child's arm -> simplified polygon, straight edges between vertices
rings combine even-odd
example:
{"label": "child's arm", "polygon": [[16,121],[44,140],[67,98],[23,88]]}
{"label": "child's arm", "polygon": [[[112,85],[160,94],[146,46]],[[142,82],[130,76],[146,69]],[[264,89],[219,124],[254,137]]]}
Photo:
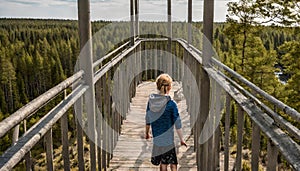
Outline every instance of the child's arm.
{"label": "child's arm", "polygon": [[147,139],[151,138],[150,131],[150,125],[146,125],[146,134],[145,139]]}
{"label": "child's arm", "polygon": [[187,145],[184,139],[183,138],[182,129],[180,128],[181,129],[176,129],[176,131],[179,137],[181,144],[181,145],[185,145],[183,146],[187,147]]}

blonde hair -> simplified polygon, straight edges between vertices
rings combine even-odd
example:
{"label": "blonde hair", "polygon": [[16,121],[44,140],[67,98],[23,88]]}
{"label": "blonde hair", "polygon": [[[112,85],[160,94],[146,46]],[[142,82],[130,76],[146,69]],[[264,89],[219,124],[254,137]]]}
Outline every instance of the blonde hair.
{"label": "blonde hair", "polygon": [[171,86],[172,82],[172,78],[167,74],[162,74],[158,76],[156,80],[157,89],[161,92],[162,92],[166,93],[167,91],[167,87],[170,86]]}

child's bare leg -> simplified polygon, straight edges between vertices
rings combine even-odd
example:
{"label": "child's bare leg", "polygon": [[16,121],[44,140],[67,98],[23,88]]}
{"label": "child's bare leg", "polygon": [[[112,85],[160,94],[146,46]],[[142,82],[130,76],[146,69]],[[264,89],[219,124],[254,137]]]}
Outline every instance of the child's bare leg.
{"label": "child's bare leg", "polygon": [[160,164],[160,171],[167,171],[167,164]]}
{"label": "child's bare leg", "polygon": [[171,171],[177,171],[177,164],[171,164],[170,167],[171,167]]}

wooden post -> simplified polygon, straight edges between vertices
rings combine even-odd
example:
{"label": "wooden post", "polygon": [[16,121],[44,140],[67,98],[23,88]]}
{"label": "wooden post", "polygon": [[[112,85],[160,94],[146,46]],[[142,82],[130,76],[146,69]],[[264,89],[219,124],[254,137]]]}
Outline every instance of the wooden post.
{"label": "wooden post", "polygon": [[139,35],[139,0],[135,0],[135,36],[138,37]]}
{"label": "wooden post", "polygon": [[[32,168],[31,155],[31,151],[29,151],[25,154],[25,158],[24,156],[25,161],[26,171],[31,171],[32,170],[31,166]],[[24,128],[24,133],[28,132],[27,131],[27,123],[26,118],[23,122]]]}
{"label": "wooden post", "polygon": [[[61,120],[61,127],[62,143],[62,155],[64,163],[64,170],[66,171],[70,170],[70,164],[69,153],[69,149],[68,132],[68,120],[67,113],[66,113],[61,117],[60,122]],[[67,94],[66,95],[66,90],[64,90],[64,98],[66,98]]]}
{"label": "wooden post", "polygon": [[70,164],[69,153],[69,149],[68,132],[68,121],[67,114],[64,114],[61,119],[61,126],[62,142],[62,146],[63,144],[62,151],[62,155],[64,163],[64,170],[66,171],[70,170]]}
{"label": "wooden post", "polygon": [[83,103],[83,97],[82,97],[78,99],[75,106],[76,106],[75,111],[76,109],[76,114],[77,118],[76,123],[77,139],[77,143],[78,159],[78,170],[80,171],[84,171],[85,166],[84,159],[83,139],[83,130],[81,125],[82,121],[82,115],[83,111],[82,107]]}
{"label": "wooden post", "polygon": [[[203,66],[207,66],[209,65],[212,54],[212,46],[211,48],[212,41],[213,35],[212,37],[213,27],[214,2],[213,0],[204,0],[204,12],[203,31],[204,35],[203,42],[203,56],[202,58]],[[200,99],[200,115],[201,121],[199,127],[201,132],[203,128],[205,122],[208,117],[209,112],[210,90],[210,84],[209,77],[206,71],[202,68],[201,73],[201,77],[200,94],[201,92]],[[200,167],[198,167],[198,170],[205,170],[208,168],[207,164],[209,159],[208,158],[208,142],[205,142],[205,143],[201,145],[197,148],[197,152],[201,154],[199,158],[200,162]]]}
{"label": "wooden post", "polygon": [[192,0],[188,0],[188,41],[189,47],[192,42]]}
{"label": "wooden post", "polygon": [[89,86],[89,88],[85,94],[85,101],[84,103],[86,106],[88,118],[88,133],[90,141],[89,140],[90,148],[90,160],[91,166],[90,170],[96,170],[96,152],[95,143],[96,139],[95,128],[95,96],[94,83],[93,78],[94,80],[94,74],[92,65],[93,61],[92,48],[91,33],[90,10],[90,0],[78,0],[78,11],[79,21],[80,37],[81,57],[79,60],[80,68],[84,70],[84,74],[83,79],[85,84]]}
{"label": "wooden post", "polygon": [[102,110],[103,104],[103,99],[102,101],[103,93],[103,87],[101,77],[100,80],[96,85],[97,85],[96,87],[97,97],[98,95],[97,100],[99,112],[98,116],[95,118],[97,118],[97,122],[96,126],[97,130],[97,143],[98,147],[97,148],[98,170],[100,170],[102,171],[103,166],[102,165],[102,132],[102,126],[100,118],[103,112]]}
{"label": "wooden post", "polygon": [[237,131],[237,147],[236,164],[236,169],[237,171],[241,171],[242,169],[242,148],[243,134],[244,118],[244,112],[241,106],[238,106],[238,113],[237,120],[238,118],[237,123],[238,121],[237,126],[238,130]]}
{"label": "wooden post", "polygon": [[203,65],[206,66],[210,63],[210,60],[212,56],[213,32],[213,26],[214,8],[214,0],[204,0],[204,9],[203,32],[204,36],[203,41]]}
{"label": "wooden post", "polygon": [[130,32],[131,30],[130,45],[133,46],[134,44],[134,36],[135,34],[134,27],[135,29],[134,24],[134,0],[130,0]]}
{"label": "wooden post", "polygon": [[16,125],[13,131],[12,144],[13,145],[18,141],[19,135],[19,129],[20,125],[18,125],[20,124]]}
{"label": "wooden post", "polygon": [[224,148],[224,171],[228,171],[229,169],[229,150],[230,134],[230,108],[231,98],[229,94],[227,92],[226,97],[226,105],[225,122],[225,131]]}
{"label": "wooden post", "polygon": [[[104,170],[105,171],[106,171],[107,165],[106,161],[107,151],[106,152],[107,148],[107,131],[106,124],[102,124],[102,135],[103,133],[102,138],[103,136],[102,141],[103,144],[102,149],[102,166]],[[103,90],[104,103],[103,101],[103,119],[105,120],[107,119],[106,115],[107,117],[107,90],[108,92],[106,85],[106,75],[105,75],[101,78]]]}
{"label": "wooden post", "polygon": [[46,153],[47,165],[47,169],[48,171],[52,171],[54,170],[53,161],[53,147],[52,132],[52,128],[45,134],[44,138],[46,145]]}
{"label": "wooden post", "polygon": [[254,171],[258,171],[259,169],[259,159],[260,143],[260,129],[258,125],[253,122],[252,125],[252,145],[251,149],[252,153],[251,160],[251,170]]}
{"label": "wooden post", "polygon": [[221,134],[220,127],[220,121],[217,119],[221,119],[221,107],[222,99],[221,95],[222,89],[220,85],[216,82],[215,81],[216,86],[215,87],[216,91],[215,106],[215,111],[216,109],[214,116],[215,114],[214,120],[214,124],[217,125],[215,132],[213,136],[214,136],[214,147],[215,153],[213,157],[214,159],[214,164],[213,162],[214,167],[213,170],[220,170],[220,156],[219,158],[220,152],[220,143],[221,137],[220,139]]}
{"label": "wooden post", "polygon": [[[171,59],[172,51],[172,14],[171,9],[172,11],[171,4],[171,0],[168,0],[167,10],[168,16],[168,37],[167,52],[169,52],[169,54],[167,54]],[[170,75],[172,72],[172,63],[173,63],[172,61],[168,61],[167,64],[167,71]]]}
{"label": "wooden post", "polygon": [[267,148],[267,171],[275,171],[279,170],[277,168],[277,163],[278,151],[277,147],[273,144],[271,140],[269,138]]}

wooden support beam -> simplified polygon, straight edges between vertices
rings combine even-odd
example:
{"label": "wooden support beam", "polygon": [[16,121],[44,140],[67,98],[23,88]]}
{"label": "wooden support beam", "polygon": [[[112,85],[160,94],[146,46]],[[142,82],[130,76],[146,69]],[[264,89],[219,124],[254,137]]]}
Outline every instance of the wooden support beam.
{"label": "wooden support beam", "polygon": [[203,42],[203,65],[206,66],[211,63],[210,62],[211,58],[213,54],[212,46],[213,42],[213,27],[214,9],[214,0],[204,0],[204,4],[203,25],[203,35],[204,33]]}
{"label": "wooden support beam", "polygon": [[83,158],[84,154],[83,139],[83,135],[82,122],[82,118],[83,108],[82,110],[83,104],[83,99],[81,96],[77,101],[75,107],[77,120],[76,121],[77,143],[78,161],[78,170],[80,171],[84,171],[85,166],[84,157]]}
{"label": "wooden support beam", "polygon": [[225,130],[224,147],[224,171],[228,171],[229,169],[229,151],[230,135],[230,113],[231,101],[231,97],[227,92],[226,94],[226,105],[225,122]]}
{"label": "wooden support beam", "polygon": [[85,98],[84,104],[86,107],[88,119],[88,131],[87,135],[89,136],[90,154],[90,170],[96,170],[96,152],[95,143],[96,139],[95,128],[95,99],[94,80],[93,61],[91,36],[92,36],[90,16],[90,0],[78,0],[78,14],[79,20],[80,40],[81,54],[79,61],[80,67],[85,73],[83,77],[84,83],[89,86],[88,91],[84,94]]}
{"label": "wooden support beam", "polygon": [[242,169],[242,150],[243,138],[243,134],[244,118],[244,112],[242,108],[240,107],[242,106],[238,106],[238,110],[237,127],[238,131],[237,129],[237,147],[236,164],[236,169],[237,171],[241,171]]}
{"label": "wooden support beam", "polygon": [[270,139],[268,139],[267,152],[267,171],[275,171],[279,170],[277,168],[278,163],[277,162],[278,154],[278,150],[276,146],[274,144]]}
{"label": "wooden support beam", "polygon": [[[167,15],[168,19],[168,26],[167,30],[168,37],[167,52],[170,54],[166,54],[170,57],[172,56],[172,4],[171,0],[167,0],[167,11],[168,17]],[[172,74],[172,64],[173,62],[171,61],[169,61],[165,64],[167,64],[167,72],[170,74]]]}
{"label": "wooden support beam", "polygon": [[47,132],[44,137],[44,140],[46,144],[46,155],[47,165],[47,169],[48,171],[52,171],[54,170],[53,159],[53,145],[52,132],[52,128],[48,131]]}
{"label": "wooden support beam", "polygon": [[138,37],[139,35],[139,0],[135,0],[135,37]]}
{"label": "wooden support beam", "polygon": [[253,122],[252,123],[252,145],[251,149],[252,153],[251,158],[251,170],[254,171],[258,171],[259,169],[259,160],[260,144],[260,139],[261,135],[260,134],[260,130],[258,126],[258,125]]}
{"label": "wooden support beam", "polygon": [[192,42],[192,0],[188,0],[188,44],[191,44]]}
{"label": "wooden support beam", "polygon": [[61,121],[61,127],[62,143],[62,155],[64,163],[64,171],[69,171],[70,169],[70,164],[69,153],[69,149],[68,132],[68,120],[67,113],[63,115],[60,121]]}
{"label": "wooden support beam", "polygon": [[134,44],[134,38],[135,32],[134,28],[135,30],[134,23],[134,0],[130,0],[130,34],[131,32],[130,39],[130,43],[132,47]]}
{"label": "wooden support beam", "polygon": [[[204,0],[204,10],[203,31],[204,35],[203,40],[203,58],[202,56],[203,63],[201,63],[205,66],[209,65],[212,54],[212,46],[211,48],[212,41],[213,21],[214,7],[213,9],[214,4],[214,0]],[[210,82],[209,77],[206,71],[202,68],[201,73],[201,77],[200,94],[200,115],[199,117],[201,118],[200,129],[199,131],[201,132],[203,128],[205,122],[208,117],[209,112],[210,90]],[[205,170],[209,167],[208,164],[209,159],[208,150],[208,142],[205,142],[205,143],[199,146],[197,152],[200,153],[200,167],[198,167],[198,170]]]}

